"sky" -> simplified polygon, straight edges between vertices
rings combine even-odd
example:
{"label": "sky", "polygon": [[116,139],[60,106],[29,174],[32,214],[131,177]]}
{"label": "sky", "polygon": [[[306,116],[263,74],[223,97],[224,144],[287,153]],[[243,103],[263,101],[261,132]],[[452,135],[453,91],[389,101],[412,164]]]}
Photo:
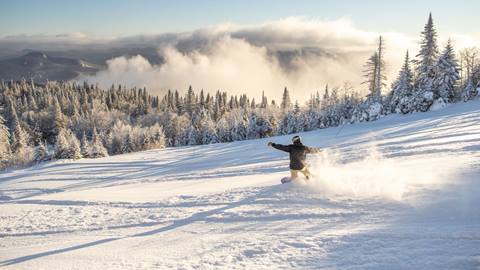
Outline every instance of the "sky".
{"label": "sky", "polygon": [[[294,1],[278,0],[101,0],[0,0],[0,58],[23,54],[28,50],[52,51],[80,49],[86,55],[97,47],[97,52],[110,52],[123,47],[122,53],[110,56],[104,63],[105,68],[92,76],[77,78],[108,87],[114,83],[129,86],[147,87],[150,91],[161,94],[170,89],[187,89],[188,85],[211,92],[221,89],[236,94],[246,93],[258,97],[263,90],[269,96],[279,96],[284,87],[288,86],[299,100],[308,98],[312,91],[323,89],[326,84],[337,87],[352,85],[356,90],[365,91],[362,74],[364,63],[377,47],[378,37],[383,35],[386,46],[386,70],[389,85],[395,80],[407,49],[414,57],[418,51],[420,34],[431,11],[438,36],[441,49],[451,37],[457,52],[470,47],[480,45],[479,19],[477,14],[480,9],[480,0],[390,0],[298,0]],[[163,61],[160,65],[137,49],[146,47],[155,48],[157,54]]]}
{"label": "sky", "polygon": [[468,0],[447,1],[443,0],[412,0],[392,1],[370,0],[327,0],[299,0],[295,1],[275,0],[264,0],[260,1],[250,0],[235,1],[203,0],[86,0],[79,1],[67,0],[1,0],[0,5],[2,12],[0,19],[0,37],[22,35],[53,35],[80,32],[92,35],[121,37],[142,34],[155,34],[169,32],[182,32],[227,22],[242,24],[254,24],[283,18],[304,16],[326,20],[334,20],[340,18],[350,19],[358,28],[381,32],[401,32],[407,34],[418,34],[419,26],[423,25],[428,12],[433,12],[438,24],[442,26],[442,31],[447,34],[456,32],[469,33],[478,33],[478,24],[480,20],[476,14],[480,9],[480,1]]}

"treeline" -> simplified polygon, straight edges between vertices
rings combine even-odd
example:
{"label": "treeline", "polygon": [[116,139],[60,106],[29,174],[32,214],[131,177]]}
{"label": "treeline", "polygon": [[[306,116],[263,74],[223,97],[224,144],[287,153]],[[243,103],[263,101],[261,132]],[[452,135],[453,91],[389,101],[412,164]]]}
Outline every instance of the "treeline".
{"label": "treeline", "polygon": [[162,97],[149,95],[146,89],[134,88],[129,89],[119,85],[104,90],[87,83],[49,82],[45,85],[37,85],[28,81],[0,83],[0,168],[25,165],[52,159],[74,159],[84,157],[93,158],[170,146],[195,145],[260,138],[293,133],[334,126],[349,122],[371,121],[392,113],[409,113],[428,110],[462,100],[466,101],[477,96],[480,79],[480,66],[476,49],[468,49],[461,52],[460,65],[450,40],[442,51],[438,49],[436,32],[431,15],[423,31],[420,52],[413,61],[407,53],[397,79],[389,89],[386,84],[384,55],[385,47],[381,36],[377,49],[366,63],[364,72],[367,96],[362,98],[349,84],[331,89],[327,85],[323,91],[312,94],[306,104],[301,105],[297,102],[292,102],[289,91],[285,88],[279,104],[263,95],[258,102],[246,95],[233,96],[219,90],[213,95],[202,90],[196,91],[191,87],[183,94],[178,91],[170,91]]}
{"label": "treeline", "polygon": [[464,49],[461,53],[460,64],[454,49],[452,40],[448,40],[446,45],[441,51],[438,45],[436,32],[431,14],[421,34],[420,51],[412,61],[407,50],[404,62],[398,76],[389,90],[385,84],[386,78],[385,74],[384,47],[382,37],[380,37],[378,48],[368,60],[365,66],[365,83],[367,84],[368,94],[365,99],[356,110],[352,118],[352,122],[359,121],[370,121],[391,113],[400,113],[405,114],[415,112],[424,112],[434,108],[444,107],[447,103],[453,103],[461,100],[466,101],[472,99],[478,95],[480,78],[480,63],[477,48]]}

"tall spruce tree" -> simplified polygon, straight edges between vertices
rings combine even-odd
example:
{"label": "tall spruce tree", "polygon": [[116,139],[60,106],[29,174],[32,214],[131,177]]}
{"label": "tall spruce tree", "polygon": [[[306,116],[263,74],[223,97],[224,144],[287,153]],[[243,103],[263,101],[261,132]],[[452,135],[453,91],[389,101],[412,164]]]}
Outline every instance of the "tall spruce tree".
{"label": "tall spruce tree", "polygon": [[34,161],[38,163],[44,161],[48,159],[48,155],[47,148],[46,144],[42,141],[40,141],[35,149],[34,154]]}
{"label": "tall spruce tree", "polygon": [[191,116],[192,116],[195,109],[195,94],[191,85],[190,85],[187,91],[185,99],[185,111]]}
{"label": "tall spruce tree", "polygon": [[422,88],[426,87],[427,89],[432,86],[430,81],[434,78],[434,68],[437,62],[439,51],[437,43],[437,34],[434,25],[432,15],[430,12],[428,20],[421,35],[420,50],[416,57],[418,58],[416,61],[416,86]]}
{"label": "tall spruce tree", "polygon": [[19,119],[15,110],[12,111],[11,120],[11,128],[10,126],[11,134],[10,132],[11,137],[11,141],[10,143],[12,152],[17,153],[21,152],[27,145],[28,135],[24,130],[21,124],[21,120]]}
{"label": "tall spruce tree", "polygon": [[67,141],[65,129],[59,129],[56,138],[54,148],[54,158],[57,159],[66,159],[70,158],[69,153],[69,142]]}
{"label": "tall spruce tree", "polygon": [[465,100],[465,102],[474,98],[479,95],[479,89],[474,85],[473,80],[472,78],[469,78],[463,90],[462,91],[461,97],[464,102]]}
{"label": "tall spruce tree", "polygon": [[89,142],[86,136],[85,132],[83,132],[82,135],[80,143],[80,152],[82,156],[82,157],[86,158],[90,157],[90,149],[91,147]]}
{"label": "tall spruce tree", "polygon": [[430,12],[428,20],[421,34],[421,41],[420,43],[421,47],[415,62],[415,90],[413,104],[414,110],[419,111],[426,111],[430,109],[435,100],[436,96],[435,92],[436,68],[439,52],[437,42],[437,34],[434,25],[431,13]]}
{"label": "tall spruce tree", "polygon": [[459,68],[458,60],[456,58],[452,43],[450,39],[449,39],[445,48],[439,58],[436,68],[435,72],[436,72],[434,84],[434,98],[441,98],[445,102],[453,102],[457,95],[457,83],[460,79]]}
{"label": "tall spruce tree", "polygon": [[409,57],[409,53],[407,50],[405,57],[404,63],[400,71],[397,80],[393,83],[390,101],[390,107],[392,112],[399,113],[408,113],[412,111],[412,100],[411,98],[413,94],[413,73],[411,69],[410,61]]}
{"label": "tall spruce tree", "polygon": [[54,99],[54,103],[53,114],[54,114],[53,121],[53,134],[54,136],[58,136],[62,130],[64,130],[66,126],[66,119],[64,115],[60,106],[60,104],[57,98]]}
{"label": "tall spruce tree", "polygon": [[10,142],[10,133],[7,126],[5,125],[5,121],[3,117],[0,114],[0,168],[1,168],[5,167],[7,162],[10,157],[11,153]]}
{"label": "tall spruce tree", "polygon": [[281,105],[281,109],[285,111],[291,109],[292,104],[291,101],[289,92],[287,88],[288,87],[285,87],[283,92]]}
{"label": "tall spruce tree", "polygon": [[92,136],[92,140],[90,156],[93,158],[96,158],[108,156],[108,154],[107,150],[104,146],[100,137],[97,131],[96,127],[94,127]]}

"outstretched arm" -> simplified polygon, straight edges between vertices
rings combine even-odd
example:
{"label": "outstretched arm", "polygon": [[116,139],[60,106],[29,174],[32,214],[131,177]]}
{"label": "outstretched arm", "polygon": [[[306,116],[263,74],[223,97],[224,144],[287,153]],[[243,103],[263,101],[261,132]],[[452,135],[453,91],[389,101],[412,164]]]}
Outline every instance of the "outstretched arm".
{"label": "outstretched arm", "polygon": [[290,152],[290,147],[285,145],[272,143],[273,142],[269,142],[268,145],[269,146],[270,146],[276,149],[287,152]]}

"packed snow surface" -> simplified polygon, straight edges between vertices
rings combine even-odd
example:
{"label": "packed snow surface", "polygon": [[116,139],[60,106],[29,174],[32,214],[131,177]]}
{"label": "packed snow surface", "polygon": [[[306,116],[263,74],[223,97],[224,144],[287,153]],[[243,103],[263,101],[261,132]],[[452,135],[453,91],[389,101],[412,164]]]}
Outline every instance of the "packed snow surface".
{"label": "packed snow surface", "polygon": [[266,142],[289,143],[290,136],[211,145],[162,149],[97,159],[43,163],[30,168],[6,171],[0,174],[0,269],[287,269],[293,268],[320,269],[480,269],[480,101],[473,101],[426,113],[389,116],[373,122],[345,126],[336,137],[340,127],[301,133],[305,144],[323,148],[323,153],[308,156],[314,180],[282,185],[279,180],[288,174],[288,157],[285,153],[266,147]]}

